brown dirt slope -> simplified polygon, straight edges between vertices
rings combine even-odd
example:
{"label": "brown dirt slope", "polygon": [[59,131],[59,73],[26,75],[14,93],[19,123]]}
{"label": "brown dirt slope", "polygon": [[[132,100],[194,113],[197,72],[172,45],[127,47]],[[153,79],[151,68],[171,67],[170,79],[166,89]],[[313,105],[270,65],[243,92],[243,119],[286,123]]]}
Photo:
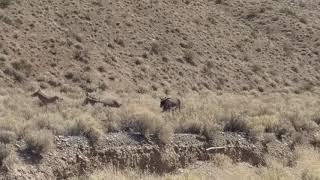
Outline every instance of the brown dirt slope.
{"label": "brown dirt slope", "polygon": [[199,136],[188,134],[178,134],[173,137],[173,142],[164,146],[160,146],[153,142],[150,144],[146,143],[141,135],[135,134],[128,135],[121,133],[111,133],[106,135],[100,143],[96,144],[95,148],[91,147],[86,139],[78,136],[57,136],[55,139],[56,149],[53,151],[41,157],[36,156],[32,157],[27,151],[23,150],[25,145],[23,141],[17,143],[18,151],[20,155],[21,164],[16,166],[7,176],[10,179],[66,179],[75,176],[81,176],[92,172],[97,169],[103,169],[111,165],[120,169],[135,168],[150,172],[163,173],[173,172],[180,168],[184,168],[198,160],[209,160],[211,156],[217,153],[221,153],[234,159],[235,162],[242,161],[255,165],[260,165],[264,163],[263,154],[264,153],[262,149],[251,144],[247,140],[241,136],[236,134],[228,133],[222,135],[220,140],[228,141],[231,144],[219,144],[223,147],[229,145],[234,145],[238,147],[207,151],[205,149],[215,144],[203,141]]}
{"label": "brown dirt slope", "polygon": [[0,79],[3,85],[16,85],[33,82],[43,87],[55,87],[59,89],[65,84],[73,84],[88,90],[102,89],[118,92],[133,92],[146,93],[154,91],[162,93],[208,90],[218,90],[238,92],[254,89],[265,91],[283,88],[287,86],[298,87],[318,84],[320,77],[319,54],[320,38],[319,2],[315,0],[305,1],[301,0],[267,1],[247,0],[200,0],[196,1],[184,0],[124,0],[120,1],[104,0],[37,1],[6,0],[10,5],[0,5]]}

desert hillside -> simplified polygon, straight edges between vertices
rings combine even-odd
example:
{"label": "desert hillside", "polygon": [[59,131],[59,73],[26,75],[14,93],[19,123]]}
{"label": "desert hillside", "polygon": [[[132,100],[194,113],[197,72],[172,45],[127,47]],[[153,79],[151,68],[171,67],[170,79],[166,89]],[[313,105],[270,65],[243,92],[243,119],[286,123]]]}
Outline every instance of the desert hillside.
{"label": "desert hillside", "polygon": [[41,1],[1,0],[0,25],[1,80],[3,85],[17,86],[33,82],[44,88],[55,88],[59,90],[65,85],[78,86],[85,90],[106,90],[114,92],[165,93],[175,92],[182,93],[205,90],[238,92],[251,90],[266,91],[281,89],[288,87],[300,88],[311,85],[318,85],[320,76],[319,62],[320,30],[319,12],[320,6],[318,1],[287,0],[283,1],[260,1],[202,0],[198,1],[180,0],[167,0],[163,1],[153,0],[124,0],[120,1],[102,0]]}
{"label": "desert hillside", "polygon": [[[320,173],[320,0],[117,0],[0,0],[0,179],[88,179],[93,180],[116,179],[189,180],[208,179],[307,180],[319,180]],[[172,97],[161,102],[159,97]]]}

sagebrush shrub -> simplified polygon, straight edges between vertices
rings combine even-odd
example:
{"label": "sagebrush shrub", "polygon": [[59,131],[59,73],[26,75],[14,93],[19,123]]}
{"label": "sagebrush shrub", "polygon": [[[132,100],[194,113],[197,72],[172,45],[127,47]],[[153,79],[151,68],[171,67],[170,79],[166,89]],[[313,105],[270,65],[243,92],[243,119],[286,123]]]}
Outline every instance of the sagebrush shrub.
{"label": "sagebrush shrub", "polygon": [[47,130],[35,130],[27,133],[24,138],[26,143],[27,149],[27,150],[36,155],[41,155],[49,151],[53,148],[54,145],[53,140],[54,140],[53,136],[51,132]]}
{"label": "sagebrush shrub", "polygon": [[0,143],[8,144],[16,140],[17,139],[17,135],[13,131],[1,130],[0,133]]}
{"label": "sagebrush shrub", "polygon": [[10,152],[10,151],[7,145],[0,143],[0,166],[1,166],[4,160],[5,159],[9,156]]}
{"label": "sagebrush shrub", "polygon": [[0,0],[0,8],[4,9],[5,8],[6,8],[11,4],[13,0]]}
{"label": "sagebrush shrub", "polygon": [[70,133],[73,135],[81,135],[86,137],[92,143],[96,143],[100,138],[103,133],[102,129],[100,128],[102,127],[100,123],[91,116],[87,114],[83,114],[78,117],[76,117],[76,121],[73,127],[71,127]]}

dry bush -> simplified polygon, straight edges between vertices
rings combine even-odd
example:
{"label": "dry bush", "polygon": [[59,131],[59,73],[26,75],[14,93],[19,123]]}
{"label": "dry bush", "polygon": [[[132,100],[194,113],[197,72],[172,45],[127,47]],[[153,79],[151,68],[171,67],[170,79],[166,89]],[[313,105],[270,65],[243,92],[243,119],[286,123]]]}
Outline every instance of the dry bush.
{"label": "dry bush", "polygon": [[162,49],[161,45],[157,42],[156,41],[152,41],[154,42],[151,42],[150,47],[151,45],[151,53],[156,54],[157,55],[161,53]]}
{"label": "dry bush", "polygon": [[179,133],[184,133],[197,134],[201,134],[202,131],[203,133],[203,127],[204,129],[203,125],[204,126],[202,122],[193,121],[189,120],[191,121],[187,121],[183,123],[181,122],[179,122],[177,127],[176,128],[176,132]]}
{"label": "dry bush", "polygon": [[[147,138],[151,135],[155,135],[158,139],[160,142],[165,144],[170,142],[170,139],[173,134],[173,129],[174,127],[168,121],[166,124],[163,118],[160,114],[159,111],[153,110],[142,105],[139,105],[135,103],[131,103],[127,108],[121,116],[120,114],[121,124],[121,129],[126,129],[130,128],[135,131],[139,132]],[[149,102],[150,104],[153,102]]]}
{"label": "dry bush", "polygon": [[158,115],[147,109],[143,109],[145,110],[133,112],[130,119],[131,119],[133,126],[133,128],[137,131],[142,133],[145,137],[149,137],[151,134],[155,134],[160,126],[161,126],[163,121],[161,116]]}
{"label": "dry bush", "polygon": [[89,52],[88,50],[84,50],[80,49],[82,50],[77,50],[75,51],[73,56],[75,60],[77,60],[86,64],[89,63]]}
{"label": "dry bush", "polygon": [[195,61],[195,54],[194,52],[190,50],[186,50],[185,52],[184,50],[184,53],[183,57],[186,62],[193,66],[196,66],[197,65]]}
{"label": "dry bush", "polygon": [[287,111],[289,112],[284,112],[283,117],[284,118],[288,121],[286,122],[291,122],[296,131],[313,131],[317,129],[318,127],[318,126],[312,119],[311,115],[306,112],[293,111]]}
{"label": "dry bush", "polygon": [[0,0],[0,8],[2,9],[7,8],[11,3],[12,5],[13,0]]}
{"label": "dry bush", "polygon": [[315,180],[320,179],[320,158],[319,151],[311,147],[305,146],[299,146],[301,147],[297,147],[295,151],[296,157],[296,162],[295,171],[298,171],[301,175],[301,179],[306,180]]}
{"label": "dry bush", "polygon": [[215,138],[218,132],[220,132],[222,128],[217,124],[208,125],[208,124],[204,126],[203,131],[201,134],[208,140],[211,140]]}
{"label": "dry bush", "polygon": [[68,131],[73,124],[72,121],[69,121],[63,118],[63,117],[61,114],[53,112],[47,112],[49,113],[44,113],[34,116],[33,121],[34,124],[37,129],[47,129],[51,131],[54,135],[64,135],[68,133]]}
{"label": "dry bush", "polygon": [[54,146],[53,140],[54,140],[53,136],[51,132],[47,130],[36,130],[28,132],[25,136],[24,139],[26,143],[27,148],[26,149],[32,153],[36,155],[40,155],[44,153],[46,153],[51,150]]}
{"label": "dry bush", "polygon": [[101,128],[101,124],[96,120],[89,114],[82,113],[82,114],[75,118],[76,122],[70,130],[70,134],[75,135],[81,135],[87,137],[88,139],[91,143],[95,143],[99,140],[103,133],[102,129]]}
{"label": "dry bush", "polygon": [[15,80],[19,82],[23,82],[25,80],[25,76],[20,72],[19,72],[14,69],[10,67],[7,67],[3,72],[7,75],[13,77],[14,79]]}
{"label": "dry bush", "polygon": [[291,9],[287,7],[283,8],[280,9],[280,13],[281,13],[295,17],[297,17],[297,14]]}
{"label": "dry bush", "polygon": [[28,62],[24,60],[19,60],[21,61],[15,61],[11,63],[11,66],[16,70],[23,73],[28,76],[31,74],[32,70],[32,65]]}
{"label": "dry bush", "polygon": [[0,133],[0,143],[8,144],[14,142],[17,138],[17,134],[16,136],[15,132],[6,130],[1,130]]}
{"label": "dry bush", "polygon": [[234,114],[230,114],[232,115],[225,119],[225,121],[226,123],[224,127],[224,131],[235,132],[242,132],[248,134],[249,134],[250,130],[251,130],[249,125],[247,121],[242,117],[238,115]]}
{"label": "dry bush", "polygon": [[13,168],[14,165],[16,164],[17,160],[16,154],[12,146],[8,145],[7,145],[0,143],[0,173],[2,170],[2,172],[6,171],[6,172]]}
{"label": "dry bush", "polygon": [[0,143],[0,166],[2,166],[3,162],[9,155],[10,154],[10,150],[7,145]]}
{"label": "dry bush", "polygon": [[226,168],[231,166],[233,162],[233,160],[229,157],[223,154],[217,153],[219,154],[215,154],[210,157],[210,159],[215,165],[215,166],[223,168]]}
{"label": "dry bush", "polygon": [[263,115],[259,116],[256,116],[249,118],[248,123],[249,129],[250,127],[250,132],[251,136],[257,137],[261,136],[266,132],[270,132],[278,126],[280,122],[278,117],[274,115]]}
{"label": "dry bush", "polygon": [[251,68],[253,72],[258,73],[263,71],[263,67],[259,64],[253,64]]}
{"label": "dry bush", "polygon": [[164,125],[160,127],[157,133],[157,136],[160,142],[164,144],[166,144],[170,143],[171,137],[172,137],[174,132],[173,131],[173,127],[170,125]]}

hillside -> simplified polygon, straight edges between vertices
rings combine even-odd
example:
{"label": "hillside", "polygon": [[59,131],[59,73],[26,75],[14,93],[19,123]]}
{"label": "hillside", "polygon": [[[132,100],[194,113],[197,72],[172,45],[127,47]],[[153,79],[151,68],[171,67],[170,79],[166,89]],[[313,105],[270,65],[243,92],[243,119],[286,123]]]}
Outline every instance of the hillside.
{"label": "hillside", "polygon": [[37,84],[44,88],[55,88],[59,90],[63,85],[78,86],[85,90],[106,90],[114,92],[131,92],[150,93],[154,91],[158,94],[177,92],[183,93],[203,90],[239,92],[248,90],[269,91],[291,87],[295,88],[308,85],[318,85],[320,76],[319,62],[320,30],[319,12],[320,6],[317,1],[260,1],[202,0],[198,1],[180,0],[168,0],[162,1],[152,0],[138,1],[126,0],[115,2],[110,0],[70,1],[27,1],[1,0],[13,2],[0,10],[0,28],[1,78],[5,85]]}
{"label": "hillside", "polygon": [[[175,179],[179,180],[198,179],[225,179],[292,180],[311,180],[320,179],[320,3],[316,0],[196,0],[87,0],[0,0],[0,179],[88,179],[92,180],[107,179]],[[165,96],[172,97],[165,100],[164,106],[169,109],[175,107],[177,111],[165,112],[159,98]]]}

